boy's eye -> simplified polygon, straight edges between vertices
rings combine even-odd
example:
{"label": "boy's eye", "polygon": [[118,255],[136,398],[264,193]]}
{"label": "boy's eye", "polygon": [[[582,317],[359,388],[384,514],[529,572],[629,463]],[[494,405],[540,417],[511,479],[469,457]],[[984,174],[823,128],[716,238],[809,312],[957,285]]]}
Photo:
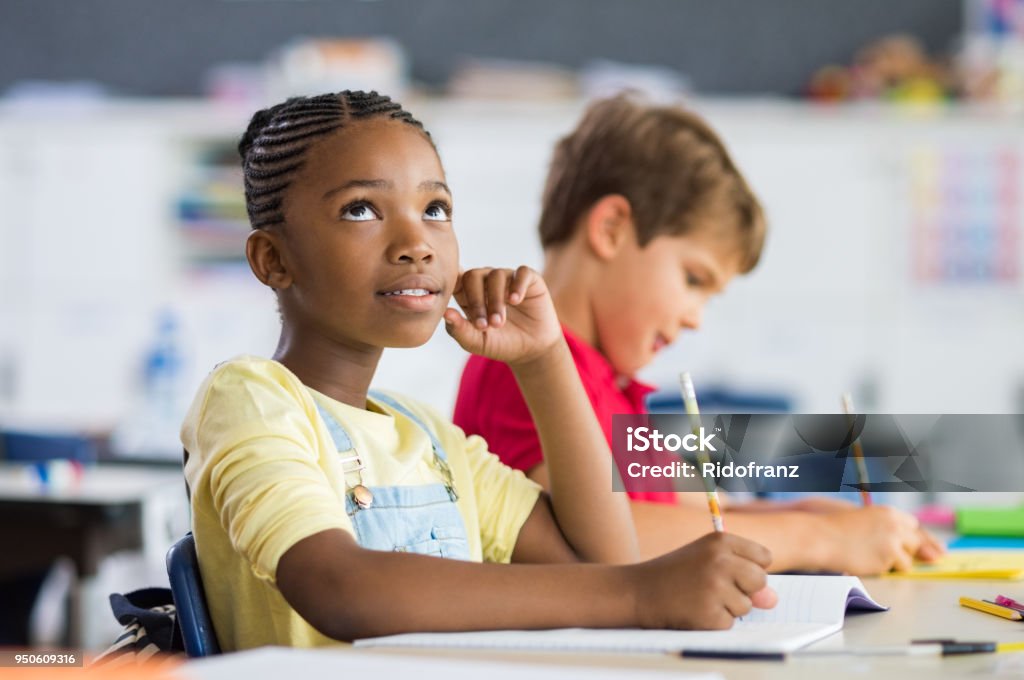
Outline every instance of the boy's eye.
{"label": "boy's eye", "polygon": [[424,212],[424,219],[432,221],[449,221],[451,218],[451,210],[449,206],[440,202],[436,202],[429,205]]}
{"label": "boy's eye", "polygon": [[369,205],[363,202],[357,202],[348,205],[343,208],[340,217],[345,220],[352,221],[366,221],[376,219],[377,216]]}
{"label": "boy's eye", "polygon": [[690,272],[686,272],[686,281],[688,286],[697,287],[701,287],[703,284],[703,279],[696,275]]}

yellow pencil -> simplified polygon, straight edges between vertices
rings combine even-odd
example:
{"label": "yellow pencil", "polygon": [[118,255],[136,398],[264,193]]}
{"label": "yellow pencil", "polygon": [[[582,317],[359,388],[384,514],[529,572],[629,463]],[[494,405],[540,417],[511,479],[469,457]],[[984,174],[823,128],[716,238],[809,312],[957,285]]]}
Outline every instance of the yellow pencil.
{"label": "yellow pencil", "polygon": [[[868,506],[872,505],[872,500],[867,487],[869,480],[859,436],[852,443],[852,447],[857,474],[859,483],[861,487],[860,492],[863,506]],[[851,431],[854,424],[854,409],[852,403],[852,399],[849,393],[845,393],[841,396],[844,409],[849,418]]]}
{"label": "yellow pencil", "polygon": [[967,597],[959,597],[959,605],[970,608],[1007,619],[1018,621],[1024,619],[1024,615],[1017,611],[1012,609],[991,603]]}
{"label": "yellow pencil", "polygon": [[[680,376],[681,391],[686,410],[690,417],[692,431],[698,438],[701,426],[699,410],[692,378],[688,372],[682,372]],[[714,530],[720,532],[724,531],[724,523],[715,483],[712,478],[701,474],[701,478],[705,489]],[[705,465],[711,462],[706,452],[699,448],[695,454],[702,471]]]}
{"label": "yellow pencil", "polygon": [[997,647],[996,649],[997,653],[1010,652],[1024,652],[1024,642],[1019,642],[1015,643],[997,643]]}

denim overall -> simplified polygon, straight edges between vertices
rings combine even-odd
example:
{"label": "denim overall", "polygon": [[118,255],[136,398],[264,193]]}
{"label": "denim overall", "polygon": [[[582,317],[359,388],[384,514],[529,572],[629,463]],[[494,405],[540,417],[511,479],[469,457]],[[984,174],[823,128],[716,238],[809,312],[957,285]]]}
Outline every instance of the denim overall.
{"label": "denim overall", "polygon": [[[454,488],[446,453],[436,436],[421,420],[402,405],[387,395],[371,392],[371,398],[386,404],[414,422],[429,435],[433,449],[434,465],[444,481],[440,483],[415,486],[349,486],[348,476],[363,469],[363,464],[348,434],[337,420],[317,402],[316,407],[328,430],[338,452],[348,454],[342,459],[346,481],[346,511],[351,521],[358,544],[367,549],[417,553],[449,558],[470,560],[465,524],[455,502],[458,497]],[[365,490],[372,494],[372,502],[366,503]]]}

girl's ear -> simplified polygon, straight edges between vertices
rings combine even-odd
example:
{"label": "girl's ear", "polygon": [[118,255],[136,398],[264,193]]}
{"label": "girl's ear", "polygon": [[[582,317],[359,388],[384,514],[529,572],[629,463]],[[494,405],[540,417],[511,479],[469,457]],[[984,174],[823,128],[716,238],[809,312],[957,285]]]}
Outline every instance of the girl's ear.
{"label": "girl's ear", "polygon": [[627,198],[619,194],[609,194],[596,201],[584,217],[585,222],[586,238],[592,252],[601,260],[613,259],[634,231],[634,225],[631,206]]}
{"label": "girl's ear", "polygon": [[288,288],[293,283],[293,279],[283,254],[280,235],[265,229],[255,229],[250,234],[246,243],[246,254],[251,270],[259,281],[265,285],[276,290],[282,290]]}

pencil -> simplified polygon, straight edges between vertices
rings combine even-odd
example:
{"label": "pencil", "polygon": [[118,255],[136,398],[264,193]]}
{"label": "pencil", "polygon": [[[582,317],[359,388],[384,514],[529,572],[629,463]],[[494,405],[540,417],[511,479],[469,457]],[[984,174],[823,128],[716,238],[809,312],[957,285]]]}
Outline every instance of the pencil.
{"label": "pencil", "polygon": [[[699,410],[692,378],[688,372],[684,372],[679,375],[683,400],[686,410],[690,417],[692,431],[698,438],[701,426]],[[705,489],[713,526],[716,532],[724,532],[724,524],[714,478],[700,474]],[[711,462],[706,452],[698,448],[695,455],[703,471],[704,465]]]}
{"label": "pencil", "polygon": [[959,605],[970,608],[1007,619],[1019,621],[1024,618],[1021,612],[989,602],[966,597],[959,597]]}
{"label": "pencil", "polygon": [[809,650],[797,652],[794,656],[801,657],[810,657],[841,656],[845,655],[856,656],[958,656],[962,655],[994,653],[1000,651],[1014,651],[1010,649],[1004,649],[998,644],[994,642],[959,642],[954,640],[949,642],[921,644],[881,646],[824,650]]}
{"label": "pencil", "polygon": [[[862,503],[865,507],[872,505],[872,500],[867,487],[869,480],[859,436],[852,441],[852,447],[860,491]],[[855,422],[854,415],[854,410],[851,397],[849,393],[843,393],[842,400],[844,410],[849,417],[851,432]]]}

